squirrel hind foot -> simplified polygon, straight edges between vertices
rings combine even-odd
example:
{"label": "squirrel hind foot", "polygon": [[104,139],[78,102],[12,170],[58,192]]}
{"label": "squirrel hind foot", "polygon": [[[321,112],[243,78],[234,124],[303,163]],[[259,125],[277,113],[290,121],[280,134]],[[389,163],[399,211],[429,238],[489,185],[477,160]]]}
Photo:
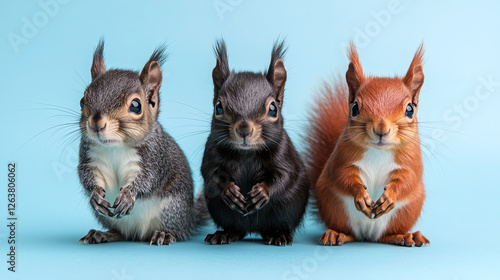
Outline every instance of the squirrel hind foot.
{"label": "squirrel hind foot", "polygon": [[265,244],[269,245],[282,246],[292,245],[293,241],[293,238],[291,234],[287,233],[284,233],[275,235],[267,236],[263,236]]}
{"label": "squirrel hind foot", "polygon": [[235,241],[236,241],[240,240],[244,238],[245,234],[238,233],[229,231],[217,231],[213,234],[208,234],[206,238],[205,237],[205,242],[211,245],[218,245],[229,244]]}
{"label": "squirrel hind foot", "polygon": [[320,238],[320,244],[327,246],[340,246],[344,244],[344,243],[351,242],[355,241],[355,238],[353,236],[344,234],[345,233],[340,233],[331,229],[328,229]]}
{"label": "squirrel hind foot", "polygon": [[79,243],[90,244],[97,244],[111,242],[116,241],[120,241],[124,239],[123,237],[118,231],[112,230],[105,232],[99,231],[92,229],[91,229],[86,236],[82,237],[79,241]]}
{"label": "squirrel hind foot", "polygon": [[384,243],[394,245],[410,247],[417,246],[415,247],[420,247],[424,245],[430,245],[430,241],[419,231],[417,231],[413,233],[399,234],[391,235],[387,235],[383,237],[379,240],[380,243]]}
{"label": "squirrel hind foot", "polygon": [[171,233],[163,231],[160,231],[156,230],[153,234],[150,241],[150,245],[155,245],[159,246],[164,245],[169,245],[176,242],[177,241],[175,237]]}

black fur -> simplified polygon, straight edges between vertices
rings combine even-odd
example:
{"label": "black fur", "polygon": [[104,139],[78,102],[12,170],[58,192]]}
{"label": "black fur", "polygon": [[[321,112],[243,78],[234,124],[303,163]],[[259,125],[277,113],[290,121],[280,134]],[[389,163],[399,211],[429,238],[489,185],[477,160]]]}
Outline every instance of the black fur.
{"label": "black fur", "polygon": [[[214,91],[214,105],[222,98],[225,100],[225,111],[228,116],[228,120],[217,119],[214,114],[211,125],[211,131],[206,144],[201,170],[204,180],[204,192],[209,211],[215,223],[224,230],[207,236],[206,241],[211,244],[223,244],[242,239],[247,233],[256,232],[261,234],[267,244],[280,245],[291,244],[294,232],[301,222],[309,196],[309,181],[304,164],[283,127],[283,117],[281,113],[281,104],[278,104],[278,119],[273,122],[260,120],[267,114],[266,102],[270,97],[278,101],[286,79],[286,72],[283,65],[280,73],[276,73],[275,64],[282,59],[286,49],[283,41],[274,43],[269,71],[265,73],[241,72],[237,73],[229,71],[225,43],[221,40],[216,43],[215,51],[217,59],[217,64],[213,71]],[[262,138],[265,142],[254,149],[238,149],[231,139],[230,132],[235,124],[249,120],[262,126]],[[269,200],[261,209],[253,213],[251,199],[248,193],[259,183],[267,184]],[[232,183],[238,186],[241,194],[245,197],[245,208],[231,206],[224,201],[223,194]],[[280,80],[279,86],[274,80]]]}

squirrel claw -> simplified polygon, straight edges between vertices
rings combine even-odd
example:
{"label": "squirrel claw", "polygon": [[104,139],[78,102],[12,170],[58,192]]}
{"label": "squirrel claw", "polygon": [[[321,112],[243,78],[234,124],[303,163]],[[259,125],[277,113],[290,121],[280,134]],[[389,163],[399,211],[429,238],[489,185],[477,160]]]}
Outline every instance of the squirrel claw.
{"label": "squirrel claw", "polygon": [[395,208],[396,200],[396,196],[394,192],[391,188],[387,188],[379,199],[376,203],[374,208],[373,209],[373,213],[374,211],[375,215],[373,219],[376,219],[385,214],[386,214]]}
{"label": "squirrel claw", "polygon": [[293,237],[289,234],[279,234],[281,235],[273,236],[268,236],[264,238],[264,242],[268,245],[283,246],[292,245],[293,241]]}
{"label": "squirrel claw", "polygon": [[130,213],[134,207],[135,202],[135,198],[124,187],[120,192],[116,198],[114,203],[113,208],[115,208],[114,215],[116,215],[118,220],[119,219],[130,214]]}
{"label": "squirrel claw", "polygon": [[361,190],[356,196],[354,200],[355,206],[357,210],[361,212],[367,217],[370,219],[373,219],[372,213],[374,215],[372,207],[375,203],[374,202],[370,197],[368,193],[365,189],[361,189]]}
{"label": "squirrel claw", "polygon": [[170,245],[175,242],[176,242],[176,238],[171,234],[167,232],[161,231],[156,230],[153,234],[151,238],[150,245],[152,245],[156,244],[157,246],[166,245]]}
{"label": "squirrel claw", "polygon": [[205,242],[211,245],[219,245],[230,244],[234,241],[241,240],[244,236],[244,234],[234,233],[236,232],[222,231],[217,231],[213,234],[208,234],[206,238],[205,237]]}
{"label": "squirrel claw", "polygon": [[231,209],[236,211],[243,215],[247,214],[246,213],[245,206],[246,202],[244,196],[240,193],[240,189],[234,182],[230,182],[225,188],[222,193],[221,195],[222,199]]}
{"label": "squirrel claw", "polygon": [[350,236],[351,235],[346,235],[340,232],[335,231],[331,229],[329,229],[321,236],[320,240],[320,244],[327,246],[340,246],[348,242],[354,241],[354,237]]}
{"label": "squirrel claw", "polygon": [[250,215],[256,212],[266,205],[269,201],[269,189],[265,183],[259,183],[255,185],[254,185],[252,189],[248,194],[249,195],[249,199],[246,204],[245,209],[247,213],[247,214],[243,216],[247,216]]}
{"label": "squirrel claw", "polygon": [[391,235],[388,235],[381,238],[379,242],[389,244],[410,247],[420,247],[424,245],[430,245],[430,241],[419,231],[416,232],[412,233],[411,233]]}
{"label": "squirrel claw", "polygon": [[97,187],[92,193],[90,199],[90,203],[93,209],[99,214],[103,216],[113,217],[114,215],[109,208],[111,208],[109,202],[104,199],[105,195],[105,190],[101,187]]}
{"label": "squirrel claw", "polygon": [[88,244],[94,244],[105,243],[115,241],[123,240],[122,236],[119,232],[111,230],[111,231],[104,232],[91,229],[86,236],[82,237],[79,241],[80,245],[81,243]]}

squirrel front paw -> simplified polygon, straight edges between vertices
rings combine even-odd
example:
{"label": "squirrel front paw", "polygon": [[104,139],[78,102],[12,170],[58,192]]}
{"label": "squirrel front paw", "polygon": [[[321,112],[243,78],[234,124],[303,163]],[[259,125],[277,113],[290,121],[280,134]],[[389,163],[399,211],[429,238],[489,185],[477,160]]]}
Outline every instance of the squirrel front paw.
{"label": "squirrel front paw", "polygon": [[124,216],[129,215],[133,208],[135,203],[135,198],[128,189],[127,187],[123,187],[120,191],[120,192],[116,198],[114,204],[112,208],[115,208],[115,212],[114,215],[117,215],[117,218],[121,218]]}
{"label": "squirrel front paw", "polygon": [[248,193],[248,197],[247,202],[245,209],[248,212],[244,215],[246,216],[252,214],[259,210],[263,207],[268,203],[270,198],[269,195],[269,188],[266,184],[262,182],[263,183],[258,183],[252,187],[251,191]]}
{"label": "squirrel front paw", "polygon": [[387,186],[384,192],[375,204],[373,211],[375,215],[374,219],[376,219],[385,214],[386,214],[395,208],[396,202],[396,194],[392,188]]}
{"label": "squirrel front paw", "polygon": [[109,217],[113,217],[114,215],[109,208],[111,208],[109,202],[104,199],[106,191],[101,187],[96,187],[92,193],[90,199],[90,203],[93,208],[98,214]]}
{"label": "squirrel front paw", "polygon": [[375,203],[370,197],[368,193],[365,188],[360,189],[355,197],[354,201],[356,209],[361,212],[370,219],[372,219],[372,214],[374,213],[372,208],[374,207]]}
{"label": "squirrel front paw", "polygon": [[222,200],[232,209],[238,212],[244,216],[246,212],[245,207],[246,202],[245,198],[240,192],[240,188],[233,182],[229,182],[224,189],[221,194]]}

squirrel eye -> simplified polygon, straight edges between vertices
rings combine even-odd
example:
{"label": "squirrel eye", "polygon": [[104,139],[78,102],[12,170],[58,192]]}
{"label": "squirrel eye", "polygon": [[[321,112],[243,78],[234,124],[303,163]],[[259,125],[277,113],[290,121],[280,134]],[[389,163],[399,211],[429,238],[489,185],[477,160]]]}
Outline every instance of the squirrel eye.
{"label": "squirrel eye", "polygon": [[83,111],[84,105],[84,98],[81,98],[80,103],[80,107]]}
{"label": "squirrel eye", "polygon": [[354,102],[351,108],[351,111],[352,117],[355,117],[359,115],[360,114],[359,107],[357,102]]}
{"label": "squirrel eye", "polygon": [[276,117],[277,115],[277,110],[278,110],[276,105],[275,102],[272,102],[269,107],[269,110],[268,115],[272,117]]}
{"label": "squirrel eye", "polygon": [[223,109],[221,101],[217,101],[216,105],[215,106],[215,114],[218,115],[222,115],[223,113]]}
{"label": "squirrel eye", "polygon": [[406,106],[406,110],[405,115],[410,118],[412,118],[414,114],[414,107],[411,103]]}
{"label": "squirrel eye", "polygon": [[137,98],[136,98],[132,100],[129,110],[134,113],[139,114],[141,113],[141,103],[139,99]]}

